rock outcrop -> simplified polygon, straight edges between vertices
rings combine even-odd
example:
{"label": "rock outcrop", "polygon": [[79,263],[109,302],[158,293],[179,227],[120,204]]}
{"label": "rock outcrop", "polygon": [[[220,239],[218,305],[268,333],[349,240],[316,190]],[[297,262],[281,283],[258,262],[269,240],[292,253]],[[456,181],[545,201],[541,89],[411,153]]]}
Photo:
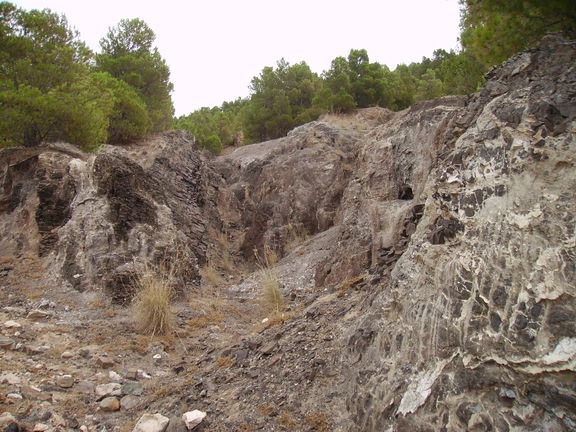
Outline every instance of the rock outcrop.
{"label": "rock outcrop", "polygon": [[181,282],[194,284],[198,277],[198,265],[205,261],[208,242],[206,234],[209,219],[217,226],[218,216],[215,203],[220,177],[210,169],[197,151],[192,137],[177,133],[167,133],[153,138],[153,142],[122,149],[106,147],[98,155],[87,155],[63,144],[55,144],[33,149],[21,148],[5,149],[0,154],[2,161],[2,254],[16,256],[31,253],[48,259],[48,275],[53,281],[65,283],[79,291],[90,289],[106,289],[116,301],[123,302],[129,298],[137,260],[154,264],[177,259]]}
{"label": "rock outcrop", "polygon": [[[310,409],[329,397],[333,431],[449,431],[572,430],[576,428],[574,373],[576,362],[576,334],[572,317],[576,312],[575,241],[576,179],[575,162],[576,68],[576,44],[551,34],[537,48],[515,56],[490,72],[486,86],[475,95],[430,100],[398,113],[384,113],[379,123],[363,130],[351,126],[348,134],[339,134],[349,173],[331,155],[331,133],[339,128],[330,117],[297,130],[291,137],[239,150],[219,160],[228,183],[241,193],[248,228],[261,236],[247,236],[248,246],[274,244],[273,235],[291,223],[303,223],[315,235],[279,262],[278,273],[287,295],[303,290],[309,293],[352,287],[358,291],[350,297],[321,296],[281,331],[268,334],[279,342],[278,358],[290,358],[289,366],[296,376],[275,381],[265,400],[281,400]],[[309,377],[310,367],[319,361],[337,377],[330,387]],[[247,368],[265,367],[266,357],[256,357],[242,365]],[[317,154],[325,153],[336,171],[328,171]],[[299,388],[297,397],[282,398],[291,384]],[[302,165],[315,174],[290,175]],[[247,280],[237,290],[249,291],[255,280]]]}
{"label": "rock outcrop", "polygon": [[370,288],[376,291],[363,316],[348,333],[348,352],[343,361],[352,365],[348,381],[348,408],[354,421],[349,430],[376,431],[444,431],[574,430],[576,426],[575,399],[576,334],[574,324],[576,284],[575,270],[576,158],[576,44],[549,35],[538,48],[515,56],[490,72],[488,82],[450,122],[438,148],[438,157],[428,177],[413,190],[426,207],[403,255],[394,265],[389,279]]}

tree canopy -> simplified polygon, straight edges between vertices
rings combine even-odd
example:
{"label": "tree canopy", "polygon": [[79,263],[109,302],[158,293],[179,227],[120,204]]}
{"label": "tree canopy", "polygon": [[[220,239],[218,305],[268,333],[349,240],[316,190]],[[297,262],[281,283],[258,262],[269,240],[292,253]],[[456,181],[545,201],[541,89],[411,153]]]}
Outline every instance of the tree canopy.
{"label": "tree canopy", "polygon": [[26,11],[6,1],[0,1],[0,145],[34,145],[51,140],[66,140],[89,150],[102,142],[121,144],[130,142],[149,132],[161,131],[174,125],[192,132],[202,147],[216,153],[226,146],[278,138],[296,126],[318,118],[322,113],[341,113],[364,107],[378,106],[396,110],[404,109],[416,102],[450,94],[466,94],[476,91],[482,83],[487,68],[534,44],[548,31],[560,31],[569,37],[576,38],[576,3],[572,0],[459,0],[462,7],[461,24],[461,51],[437,49],[432,56],[410,64],[400,64],[393,70],[382,64],[371,61],[366,49],[351,49],[347,55],[334,58],[329,69],[318,75],[303,61],[291,65],[282,58],[273,66],[267,66],[250,81],[250,96],[212,108],[206,107],[175,119],[171,95],[170,70],[155,45],[155,32],[141,19],[123,19],[100,40],[100,53],[92,53],[69,25],[65,17],[47,9]]}
{"label": "tree canopy", "polygon": [[[170,81],[170,72],[167,64],[153,45],[155,39],[155,35],[145,22],[139,19],[122,19],[118,25],[109,29],[107,36],[100,41],[102,51],[96,58],[97,70],[107,72],[113,77],[125,82],[135,90],[146,106],[148,121],[143,123],[149,123],[151,131],[159,131],[171,127],[174,110],[170,94],[173,89],[173,85]],[[118,116],[124,115],[118,112]]]}
{"label": "tree canopy", "polygon": [[462,29],[461,40],[465,49],[485,65],[489,66],[502,62],[515,53],[534,45],[546,32],[559,31],[569,38],[576,38],[576,2],[569,0],[460,0],[463,10],[461,25]]}
{"label": "tree canopy", "polygon": [[153,46],[154,33],[142,20],[123,20],[118,27],[112,28],[102,43],[103,52],[96,56],[97,60],[95,67],[94,55],[78,37],[78,33],[70,27],[65,17],[47,9],[26,11],[8,2],[0,2],[0,139],[2,145],[37,145],[44,141],[65,140],[90,151],[102,142],[125,143],[137,138],[152,130],[160,130],[171,125],[173,110],[170,94],[169,69]]}
{"label": "tree canopy", "polygon": [[0,133],[4,145],[18,144],[27,146],[36,145],[45,140],[68,140],[86,148],[91,148],[106,138],[107,116],[112,104],[112,95],[106,91],[100,92],[95,86],[96,81],[90,74],[90,52],[84,44],[77,39],[77,33],[69,27],[65,17],[54,13],[47,9],[42,11],[34,10],[27,12],[7,2],[0,2]]}

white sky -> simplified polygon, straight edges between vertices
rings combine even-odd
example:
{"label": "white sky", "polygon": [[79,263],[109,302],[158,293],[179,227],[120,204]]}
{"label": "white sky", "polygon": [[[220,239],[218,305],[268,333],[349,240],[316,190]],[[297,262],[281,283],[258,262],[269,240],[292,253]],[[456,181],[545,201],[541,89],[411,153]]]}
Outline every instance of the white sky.
{"label": "white sky", "polygon": [[346,57],[351,49],[366,49],[371,60],[385,64],[393,70],[397,64],[420,61],[423,56],[430,57],[436,48],[452,49],[458,48],[459,0],[285,0],[281,2],[272,0],[162,0],[103,0],[93,1],[71,0],[11,0],[14,4],[27,10],[48,8],[66,16],[70,24],[80,32],[81,38],[94,50],[99,50],[99,40],[123,18],[141,18],[156,32],[156,45],[169,66],[174,87],[173,98],[177,115],[186,114],[203,106],[219,106],[222,102],[248,96],[250,80],[260,72],[264,66],[275,66],[277,60],[283,57],[291,64],[305,60],[313,71],[319,73],[329,68],[331,60],[338,56]]}

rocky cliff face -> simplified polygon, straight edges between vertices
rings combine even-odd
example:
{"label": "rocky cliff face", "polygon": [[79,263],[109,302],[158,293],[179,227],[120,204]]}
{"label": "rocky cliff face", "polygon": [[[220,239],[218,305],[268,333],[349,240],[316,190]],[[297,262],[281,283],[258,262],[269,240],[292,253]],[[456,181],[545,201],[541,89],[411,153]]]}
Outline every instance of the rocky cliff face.
{"label": "rocky cliff face", "polygon": [[193,283],[198,277],[198,264],[206,260],[208,219],[217,215],[214,204],[219,178],[206,165],[197,152],[192,138],[178,133],[169,133],[153,139],[153,143],[129,148],[106,148],[100,154],[89,156],[64,145],[58,144],[32,149],[7,149],[2,151],[2,250],[4,255],[21,256],[27,253],[48,258],[48,276],[54,283],[64,283],[78,291],[105,289],[116,301],[123,302],[130,298],[136,260],[157,262],[177,257],[181,263],[183,284]]}
{"label": "rocky cliff face", "polygon": [[[127,149],[108,149],[93,157],[60,145],[39,149],[11,149],[0,152],[3,164],[0,206],[1,251],[3,255],[39,254],[47,264],[47,277],[79,290],[104,289],[120,302],[128,298],[134,257],[156,261],[171,255],[184,262],[183,285],[193,283],[212,245],[207,229],[224,230],[234,262],[249,269],[256,252],[270,247],[282,257],[275,270],[287,300],[287,313],[277,321],[239,335],[247,319],[261,324],[260,275],[228,274],[232,285],[222,289],[227,302],[236,302],[223,325],[207,327],[187,339],[192,351],[175,349],[173,364],[158,376],[179,392],[146,401],[152,407],[179,410],[188,402],[209,413],[207,430],[308,430],[361,431],[576,431],[575,225],[576,189],[576,43],[551,35],[536,48],[516,56],[490,72],[486,85],[474,95],[430,100],[397,113],[381,109],[361,110],[350,116],[326,116],[278,140],[242,147],[227,155],[205,161],[185,134],[169,133]],[[198,310],[183,310],[182,317],[197,317]],[[177,376],[191,364],[195,373]],[[234,318],[239,306],[246,316]],[[180,328],[190,325],[182,318]]]}
{"label": "rocky cliff face", "polygon": [[[491,71],[484,89],[469,97],[451,97],[426,102],[399,113],[382,112],[378,124],[346,134],[335,133],[340,127],[328,118],[299,130],[291,137],[269,144],[267,157],[259,158],[259,147],[247,147],[223,159],[237,168],[227,182],[255,192],[248,207],[269,209],[246,224],[266,242],[291,220],[306,225],[312,233],[325,229],[279,263],[279,271],[287,291],[318,287],[353,286],[364,294],[351,293],[352,301],[341,297],[322,300],[279,336],[286,350],[298,351],[312,364],[328,353],[331,371],[345,376],[328,392],[324,384],[310,381],[297,402],[318,406],[318,400],[328,396],[335,413],[334,430],[385,431],[446,431],[572,430],[576,429],[574,370],[576,364],[575,307],[575,185],[576,45],[551,35],[537,48],[518,55]],[[327,332],[337,336],[334,343],[316,341],[301,352],[290,340],[311,341]],[[346,399],[346,407],[340,407],[336,395]],[[307,174],[289,174],[304,166]],[[292,370],[298,370],[298,359],[292,359]],[[277,158],[273,148],[285,148]],[[336,159],[333,148],[342,150]],[[310,320],[317,322],[312,332]]]}
{"label": "rocky cliff face", "polygon": [[452,119],[438,149],[436,162],[415,196],[426,206],[405,252],[392,269],[389,281],[371,286],[375,292],[365,314],[348,334],[348,361],[353,365],[349,380],[348,408],[356,421],[352,429],[367,431],[394,430],[418,431],[431,430],[507,431],[512,430],[572,430],[576,429],[574,375],[576,344],[573,316],[575,312],[575,158],[576,44],[550,36],[537,49],[518,55],[491,71],[488,83]]}

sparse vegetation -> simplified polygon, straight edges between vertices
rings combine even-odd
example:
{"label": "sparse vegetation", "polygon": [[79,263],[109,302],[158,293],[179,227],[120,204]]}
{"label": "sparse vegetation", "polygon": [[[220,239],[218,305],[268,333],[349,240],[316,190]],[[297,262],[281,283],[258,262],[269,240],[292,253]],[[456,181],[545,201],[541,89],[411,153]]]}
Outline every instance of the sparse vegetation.
{"label": "sparse vegetation", "polygon": [[281,289],[276,269],[274,267],[278,260],[277,254],[270,247],[266,246],[261,256],[256,250],[254,252],[259,270],[260,279],[263,293],[264,302],[270,310],[276,313],[282,312],[284,308],[284,298]]}
{"label": "sparse vegetation", "polygon": [[139,329],[147,334],[156,335],[163,335],[168,333],[173,330],[173,325],[174,317],[170,306],[174,291],[175,273],[175,266],[164,264],[157,267],[146,263],[138,266],[140,270],[135,279],[135,283],[137,287],[137,291],[132,303],[133,312],[136,323]]}
{"label": "sparse vegetation", "polygon": [[309,413],[306,417],[306,421],[310,426],[310,430],[320,432],[328,432],[328,423],[325,414],[318,411],[314,411]]}

